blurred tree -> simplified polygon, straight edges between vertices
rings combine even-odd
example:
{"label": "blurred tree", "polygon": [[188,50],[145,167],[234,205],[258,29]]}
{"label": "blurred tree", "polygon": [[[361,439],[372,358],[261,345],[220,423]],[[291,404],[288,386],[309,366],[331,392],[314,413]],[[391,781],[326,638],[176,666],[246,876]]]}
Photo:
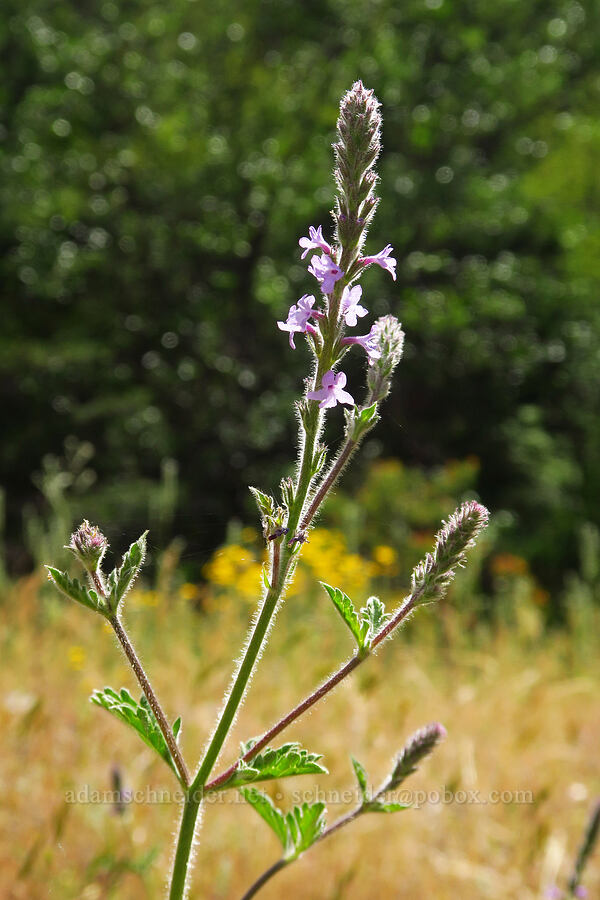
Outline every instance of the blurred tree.
{"label": "blurred tree", "polygon": [[407,329],[407,350],[387,417],[371,447],[426,466],[475,453],[481,460],[480,493],[491,507],[512,510],[515,522],[506,544],[516,544],[551,586],[574,558],[577,521],[598,522],[598,319],[600,220],[595,172],[600,130],[593,118],[600,93],[597,7],[567,0],[556,4],[449,0],[280,2],[227,0],[217,6],[183,0],[164,6],[132,0],[99,4],[5,0],[0,28],[2,327],[0,354],[3,437],[0,460],[7,484],[11,533],[18,534],[17,511],[33,491],[30,473],[71,434],[94,445],[96,478],[88,514],[134,530],[145,525],[147,478],[157,478],[165,456],[178,459],[182,487],[177,531],[186,533],[202,558],[220,538],[228,515],[243,508],[247,480],[274,487],[290,453],[291,403],[304,369],[305,349],[293,355],[274,323],[303,292],[314,288],[296,249],[309,224],[327,224],[332,195],[330,146],[340,94],[360,76],[385,105],[381,201],[369,247],[392,243],[401,262],[396,285],[379,271],[366,273],[365,288],[373,313],[396,312]]}

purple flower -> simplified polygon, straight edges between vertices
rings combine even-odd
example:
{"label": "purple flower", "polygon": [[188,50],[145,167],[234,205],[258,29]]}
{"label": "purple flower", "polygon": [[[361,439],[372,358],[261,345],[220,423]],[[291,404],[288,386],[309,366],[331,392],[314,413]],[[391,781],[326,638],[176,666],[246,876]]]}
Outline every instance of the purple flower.
{"label": "purple flower", "polygon": [[575,888],[574,896],[577,898],[588,898],[588,890],[582,885],[580,885]]}
{"label": "purple flower", "polygon": [[562,892],[557,885],[552,885],[545,889],[544,896],[548,900],[561,900],[564,896]]}
{"label": "purple flower", "polygon": [[319,226],[316,230],[313,226],[309,226],[309,237],[303,237],[299,239],[299,244],[304,250],[301,256],[303,260],[311,249],[320,249],[326,254],[330,256],[332,252],[332,248],[325,240],[322,233],[322,226]]}
{"label": "purple flower", "polygon": [[381,358],[382,354],[380,343],[380,336],[373,326],[367,335],[360,336],[344,337],[341,344],[348,345],[357,344],[363,348],[367,353],[369,365],[373,365],[375,361]]}
{"label": "purple flower", "polygon": [[294,333],[304,333],[309,330],[312,330],[308,322],[312,314],[312,307],[316,301],[314,295],[303,295],[299,300],[297,305],[292,305],[289,310],[287,322],[279,321],[277,323],[280,330],[289,332],[289,342],[292,349],[296,349],[294,342]]}
{"label": "purple flower", "polygon": [[392,247],[389,243],[384,249],[374,256],[364,257],[361,259],[361,263],[366,266],[372,264],[376,264],[385,270],[390,272],[394,281],[396,278],[396,268],[397,260],[389,255],[394,251]]}
{"label": "purple flower", "polygon": [[342,315],[344,316],[347,326],[353,327],[357,325],[357,317],[364,317],[369,311],[358,303],[362,295],[362,288],[359,284],[352,287],[346,286],[343,291],[341,305]]}
{"label": "purple flower", "polygon": [[319,257],[315,255],[311,260],[311,264],[308,269],[310,273],[314,275],[320,283],[322,292],[327,295],[332,292],[336,281],[343,277],[344,273],[342,271],[329,256],[325,255]]}
{"label": "purple flower", "polygon": [[322,376],[322,389],[308,392],[306,396],[311,399],[320,401],[319,408],[325,408],[334,407],[338,402],[347,405],[354,406],[355,402],[352,396],[343,389],[346,384],[346,377],[345,373],[341,372],[336,375],[331,369]]}

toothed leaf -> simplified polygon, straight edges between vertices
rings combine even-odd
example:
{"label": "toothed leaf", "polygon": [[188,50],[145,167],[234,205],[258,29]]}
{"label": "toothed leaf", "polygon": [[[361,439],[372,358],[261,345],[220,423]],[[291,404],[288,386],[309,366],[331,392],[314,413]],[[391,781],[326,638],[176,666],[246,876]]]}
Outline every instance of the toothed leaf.
{"label": "toothed leaf", "polygon": [[360,611],[362,629],[364,634],[365,646],[369,647],[373,639],[391,617],[385,611],[385,605],[379,598],[372,596],[367,601],[365,606]]}
{"label": "toothed leaf", "polygon": [[144,560],[146,552],[146,530],[137,541],[133,543],[123,557],[120,567],[114,569],[107,577],[108,598],[111,611],[116,612],[120,603],[130,588],[138,574]]}
{"label": "toothed leaf", "polygon": [[240,792],[246,801],[251,805],[278,837],[285,852],[288,842],[288,832],[284,815],[274,804],[270,798],[265,794],[253,788],[243,788]]}
{"label": "toothed leaf", "polygon": [[[91,702],[105,709],[121,721],[130,726],[146,744],[156,752],[170,767],[175,773],[179,777],[176,767],[172,759],[169,749],[152,710],[145,697],[141,696],[139,704],[124,687],[118,692],[108,686],[101,690],[96,690],[90,697]],[[176,738],[181,728],[181,718],[177,718],[171,730]]]}
{"label": "toothed leaf", "polygon": [[350,630],[360,651],[364,648],[366,629],[363,628],[351,599],[342,591],[323,582],[320,582],[328,594],[339,614]]}
{"label": "toothed leaf", "polygon": [[221,787],[225,788],[236,787],[250,783],[306,774],[328,774],[328,770],[318,762],[323,755],[311,753],[304,749],[297,743],[288,743],[277,749],[267,748],[247,763],[242,763],[229,780]]}
{"label": "toothed leaf", "polygon": [[99,598],[97,594],[94,590],[88,589],[75,578],[71,578],[68,574],[50,566],[46,566],[50,579],[61,592],[71,599],[105,616],[107,612],[107,608],[103,600]]}

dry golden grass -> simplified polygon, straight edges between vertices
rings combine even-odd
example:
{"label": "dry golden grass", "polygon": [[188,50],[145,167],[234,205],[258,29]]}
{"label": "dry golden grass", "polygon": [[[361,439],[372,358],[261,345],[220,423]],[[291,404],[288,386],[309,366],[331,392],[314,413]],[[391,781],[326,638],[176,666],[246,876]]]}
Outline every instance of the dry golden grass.
{"label": "dry golden grass", "polygon": [[[406,786],[415,790],[478,791],[484,801],[494,791],[531,791],[532,802],[432,803],[392,816],[368,816],[314,849],[271,882],[260,895],[265,900],[407,898],[527,900],[542,897],[547,884],[567,875],[592,799],[599,794],[600,664],[597,652],[583,650],[566,634],[541,635],[535,626],[468,633],[460,616],[450,606],[423,612],[310,715],[296,723],[287,736],[324,755],[331,776],[300,778],[268,786],[284,807],[293,792],[318,789],[324,793],[354,788],[349,753],[361,760],[376,783],[386,772],[393,754],[416,727],[436,719],[445,724],[449,737]],[[109,684],[139,693],[113,638],[100,619],[41,590],[38,577],[13,588],[2,601],[1,806],[0,898],[80,900],[162,898],[178,811],[174,804],[133,804],[119,817],[108,804],[66,804],[66,791],[111,789],[111,767],[119,765],[127,788],[165,790],[177,787],[169,770],[122,725],[86,701],[92,689]],[[215,718],[216,705],[230,677],[231,660],[245,633],[249,611],[232,603],[203,617],[186,600],[159,598],[155,607],[132,599],[125,619],[169,716],[183,714],[183,751],[194,762]],[[336,667],[351,649],[342,624],[323,598],[309,602],[293,596],[286,602],[223,757],[224,764],[234,759],[238,740],[261,732]],[[229,795],[206,807],[197,850],[193,898],[236,898],[278,855],[277,841],[252,810]],[[596,853],[585,878],[592,898],[600,895],[600,854]],[[331,805],[330,821],[347,807]]]}

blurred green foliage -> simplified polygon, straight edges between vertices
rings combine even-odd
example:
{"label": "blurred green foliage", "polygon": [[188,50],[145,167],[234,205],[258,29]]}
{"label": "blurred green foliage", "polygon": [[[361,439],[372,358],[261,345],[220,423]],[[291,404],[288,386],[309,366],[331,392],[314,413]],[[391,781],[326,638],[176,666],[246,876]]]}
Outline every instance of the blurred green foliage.
{"label": "blurred green foliage", "polygon": [[[375,252],[389,240],[400,258],[398,283],[379,271],[368,271],[363,282],[372,313],[397,313],[407,331],[406,357],[371,450],[429,467],[474,453],[481,461],[477,490],[490,508],[510,511],[512,525],[504,539],[530,560],[543,582],[552,586],[576,560],[579,522],[598,522],[600,420],[598,416],[600,207],[596,165],[600,148],[599,7],[595,4],[465,0],[320,0],[224,0],[219,4],[174,0],[167,6],[134,0],[119,4],[5,0],[0,21],[0,216],[2,320],[0,359],[3,436],[0,460],[8,493],[9,542],[14,567],[19,568],[19,510],[25,501],[39,503],[30,474],[74,436],[96,449],[86,514],[110,528],[138,531],[146,525],[149,484],[158,480],[164,458],[181,465],[176,531],[187,534],[191,551],[207,554],[220,539],[228,516],[244,508],[248,481],[272,489],[288,462],[293,423],[290,400],[299,390],[308,358],[303,347],[294,355],[274,323],[301,294],[313,288],[296,246],[309,224],[327,224],[332,197],[331,146],[339,96],[360,76],[383,102],[385,151],[381,163],[381,204],[368,245]],[[351,382],[360,377],[359,361],[349,366]]]}

